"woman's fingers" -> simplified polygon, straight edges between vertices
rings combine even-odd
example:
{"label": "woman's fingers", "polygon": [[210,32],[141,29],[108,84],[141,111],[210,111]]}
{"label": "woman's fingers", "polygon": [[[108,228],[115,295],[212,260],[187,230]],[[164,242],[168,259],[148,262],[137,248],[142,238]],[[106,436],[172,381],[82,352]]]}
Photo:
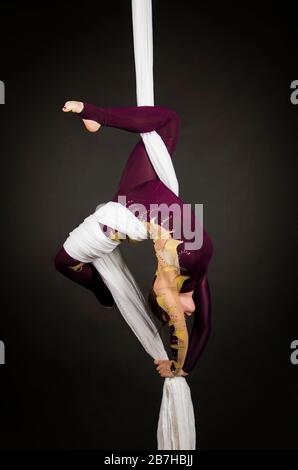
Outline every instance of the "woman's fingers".
{"label": "woman's fingers", "polygon": [[[161,364],[156,368],[158,373],[161,377],[173,377],[173,374],[169,366],[170,365]],[[168,361],[159,361],[162,362],[170,362]]]}
{"label": "woman's fingers", "polygon": [[157,365],[156,369],[160,376],[163,377],[173,377],[173,374],[170,368],[171,362],[170,360],[159,360],[155,359],[153,363]]}
{"label": "woman's fingers", "polygon": [[172,361],[167,360],[165,361],[164,361],[156,367],[158,373],[161,374],[167,374],[168,377],[168,374],[172,374],[172,372],[170,368],[171,362]]}
{"label": "woman's fingers", "polygon": [[163,371],[159,372],[159,375],[162,377],[172,377],[173,375],[173,373],[168,371]]}
{"label": "woman's fingers", "polygon": [[159,366],[165,366],[166,364],[170,364],[170,361],[166,360],[155,360],[154,363]]}
{"label": "woman's fingers", "polygon": [[154,364],[162,364],[160,363],[165,362],[165,360],[159,360],[155,359],[154,362]]}
{"label": "woman's fingers", "polygon": [[170,366],[166,364],[162,364],[158,366],[157,369],[159,371],[164,369],[164,370],[168,371],[170,370]]}

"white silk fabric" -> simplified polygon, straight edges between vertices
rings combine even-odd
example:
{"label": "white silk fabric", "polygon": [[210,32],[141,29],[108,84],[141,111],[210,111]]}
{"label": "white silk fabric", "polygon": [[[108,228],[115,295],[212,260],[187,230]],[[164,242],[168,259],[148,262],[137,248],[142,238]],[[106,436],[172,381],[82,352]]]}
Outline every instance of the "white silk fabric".
{"label": "white silk fabric", "polygon": [[[94,213],[85,218],[83,222],[70,233],[63,245],[68,254],[79,261],[92,263],[100,274],[109,289],[120,312],[148,354],[154,359],[169,359],[154,322],[148,305],[125,261],[120,249],[121,242],[109,238],[102,230],[103,225],[113,228],[135,240],[141,241],[148,238],[147,227],[130,210],[121,204],[111,201],[98,205]],[[163,393],[159,415],[157,433],[157,444],[158,450],[192,450],[196,448],[196,433],[194,412],[190,389],[184,377],[164,378]],[[145,105],[154,105],[153,86],[153,55],[152,10],[151,0],[132,0],[132,17],[138,106]],[[160,179],[177,195],[179,191],[177,179],[171,158],[164,143],[159,135],[154,131],[141,134],[149,157]]]}

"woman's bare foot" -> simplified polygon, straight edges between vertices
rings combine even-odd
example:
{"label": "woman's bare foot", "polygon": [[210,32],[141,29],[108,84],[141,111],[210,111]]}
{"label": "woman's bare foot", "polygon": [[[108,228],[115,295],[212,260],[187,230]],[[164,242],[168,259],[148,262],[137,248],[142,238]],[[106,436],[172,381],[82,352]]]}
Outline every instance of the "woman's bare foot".
{"label": "woman's bare foot", "polygon": [[[73,101],[67,101],[64,106],[62,110],[64,112],[70,112],[79,113],[84,109],[84,105],[83,102]],[[89,132],[94,132],[98,131],[101,126],[101,124],[91,120],[82,119],[84,123],[85,126]]]}
{"label": "woman's bare foot", "polygon": [[79,113],[83,110],[84,106],[83,102],[73,101],[67,101],[64,106],[62,110],[65,112],[70,112]]}

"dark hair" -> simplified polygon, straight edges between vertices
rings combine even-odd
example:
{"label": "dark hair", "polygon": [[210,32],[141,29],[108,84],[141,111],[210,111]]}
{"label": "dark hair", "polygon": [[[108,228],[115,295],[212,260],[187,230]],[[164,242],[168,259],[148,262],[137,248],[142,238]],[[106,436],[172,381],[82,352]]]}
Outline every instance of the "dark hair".
{"label": "dark hair", "polygon": [[154,315],[163,325],[167,324],[167,320],[164,320],[163,316],[168,317],[167,313],[165,311],[158,303],[156,299],[157,296],[152,287],[149,293],[148,298],[148,303],[151,310]]}

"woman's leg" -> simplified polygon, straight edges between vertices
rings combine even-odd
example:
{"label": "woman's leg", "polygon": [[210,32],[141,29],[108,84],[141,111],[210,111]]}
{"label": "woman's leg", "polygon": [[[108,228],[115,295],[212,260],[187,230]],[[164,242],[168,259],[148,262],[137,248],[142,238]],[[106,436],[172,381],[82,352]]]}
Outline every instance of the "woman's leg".
{"label": "woman's leg", "polygon": [[115,304],[111,293],[92,263],[83,263],[71,257],[62,246],[55,257],[54,263],[56,268],[60,273],[94,293],[97,298],[102,305],[107,308],[111,307]]}
{"label": "woman's leg", "polygon": [[[173,156],[178,140],[180,129],[180,119],[178,114],[174,110],[159,106],[137,106],[105,108],[86,103],[84,103],[84,108],[81,112],[77,114],[81,118],[95,121],[105,127],[112,127],[135,133],[143,133],[155,131],[159,134],[165,144],[170,155]],[[160,181],[149,158],[144,144],[141,138],[133,149],[123,170],[121,178],[118,187],[118,191],[125,193],[144,183],[155,179]]]}

